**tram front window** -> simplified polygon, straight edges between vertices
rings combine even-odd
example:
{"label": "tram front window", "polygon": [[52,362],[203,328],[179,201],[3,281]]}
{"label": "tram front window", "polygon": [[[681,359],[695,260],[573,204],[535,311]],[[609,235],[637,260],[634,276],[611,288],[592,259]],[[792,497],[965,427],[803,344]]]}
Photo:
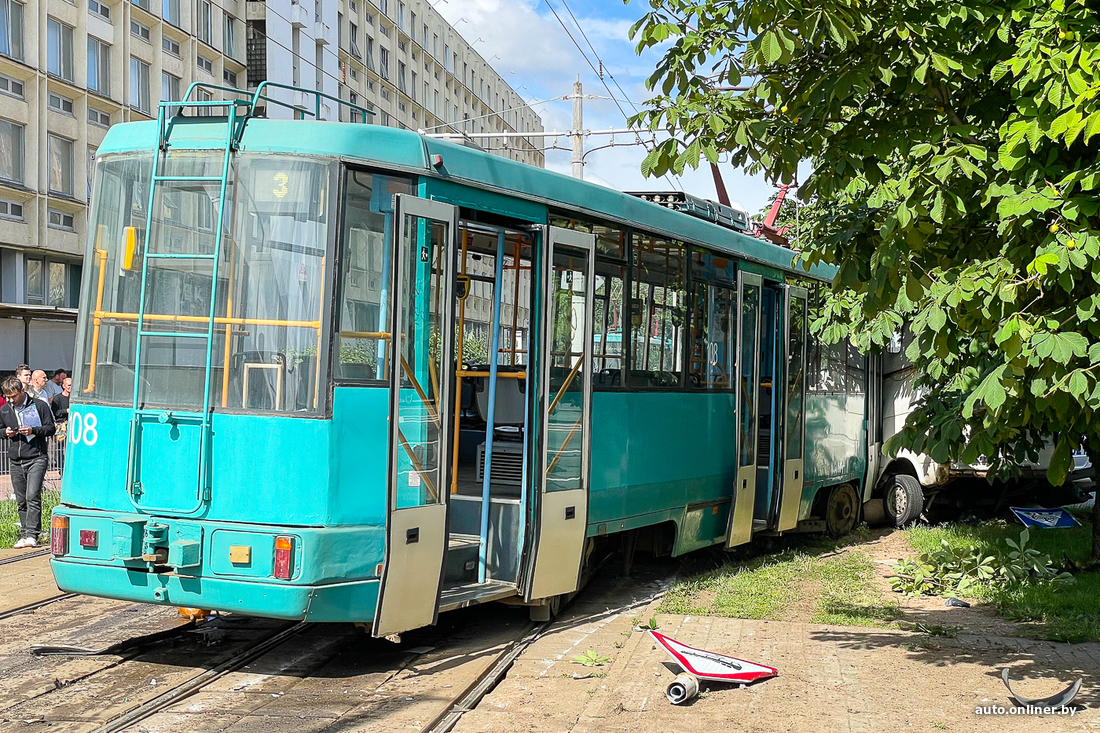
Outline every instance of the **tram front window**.
{"label": "tram front window", "polygon": [[[136,375],[139,408],[201,409],[204,393],[215,410],[310,415],[325,410],[327,304],[332,292],[325,276],[331,262],[330,228],[336,165],[329,161],[292,156],[242,154],[235,156],[222,206],[219,180],[158,181],[153,191],[148,247],[144,241],[150,196],[151,154],[106,155],[98,164],[90,212],[88,274],[82,298],[79,386],[84,400],[108,404],[132,405]],[[172,151],[161,165],[158,175],[204,177],[221,175],[222,151]],[[145,334],[138,349],[138,316]]]}

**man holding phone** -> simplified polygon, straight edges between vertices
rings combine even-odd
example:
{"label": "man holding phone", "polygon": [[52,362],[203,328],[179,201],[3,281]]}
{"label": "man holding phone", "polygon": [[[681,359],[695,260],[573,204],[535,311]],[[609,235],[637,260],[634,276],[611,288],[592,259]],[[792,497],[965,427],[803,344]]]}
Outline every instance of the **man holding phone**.
{"label": "man holding phone", "polygon": [[47,439],[55,433],[56,427],[50,407],[42,400],[33,399],[27,392],[23,382],[17,377],[7,377],[0,385],[0,390],[8,402],[0,408],[0,437],[8,441],[8,450],[11,466],[11,478],[20,520],[20,539],[13,547],[19,549],[36,547],[41,529],[41,492],[48,463]]}

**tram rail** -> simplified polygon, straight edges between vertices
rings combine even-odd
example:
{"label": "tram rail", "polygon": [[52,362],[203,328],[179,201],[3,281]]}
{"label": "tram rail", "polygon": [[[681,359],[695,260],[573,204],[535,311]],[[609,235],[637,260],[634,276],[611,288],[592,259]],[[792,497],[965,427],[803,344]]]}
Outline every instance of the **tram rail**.
{"label": "tram rail", "polygon": [[0,566],[44,556],[50,554],[50,549],[47,547],[31,552],[0,559]]}
{"label": "tram rail", "polygon": [[47,605],[57,602],[77,597],[80,594],[72,593],[63,593],[1,612],[0,613],[0,620],[2,620],[24,613],[36,610]]}

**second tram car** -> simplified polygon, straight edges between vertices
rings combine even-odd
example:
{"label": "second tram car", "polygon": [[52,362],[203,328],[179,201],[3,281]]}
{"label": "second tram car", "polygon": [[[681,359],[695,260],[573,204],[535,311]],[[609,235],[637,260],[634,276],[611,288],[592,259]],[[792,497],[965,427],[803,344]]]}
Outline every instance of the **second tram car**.
{"label": "second tram car", "polygon": [[[63,591],[280,618],[370,623],[376,636],[432,624],[440,611],[495,599],[524,604],[543,615],[577,589],[597,543],[616,539],[676,555],[707,546],[735,547],[760,534],[810,529],[846,533],[873,491],[877,441],[866,359],[848,348],[823,346],[808,335],[808,322],[831,272],[797,270],[790,251],[662,205],[458,145],[378,125],[262,119],[252,113],[265,94],[235,101],[162,104],[157,121],[115,125],[98,150],[91,205],[68,448],[70,464],[52,523],[52,568]],[[200,116],[205,104],[223,116]]]}

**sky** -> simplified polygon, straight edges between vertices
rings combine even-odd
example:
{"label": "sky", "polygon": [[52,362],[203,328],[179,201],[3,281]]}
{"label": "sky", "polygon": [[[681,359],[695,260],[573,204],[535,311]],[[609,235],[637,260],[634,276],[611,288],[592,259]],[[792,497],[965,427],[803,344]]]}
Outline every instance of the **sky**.
{"label": "sky", "polygon": [[[629,36],[629,27],[649,9],[648,1],[632,0],[625,6],[623,0],[439,0],[433,6],[539,114],[546,131],[566,131],[572,128],[572,101],[559,99],[572,93],[572,85],[579,73],[584,93],[606,99],[584,99],[584,128],[594,130],[626,128],[624,113],[633,114],[651,95],[643,84],[660,59],[659,51],[649,50],[639,56]],[[644,179],[639,169],[646,152],[642,146],[618,144],[634,142],[630,136],[615,136],[616,146],[586,154],[585,179],[622,190],[669,190],[674,186],[666,179]],[[751,177],[723,162],[720,167],[731,201],[755,216],[766,205],[774,189],[760,176]],[[709,165],[705,163],[697,170],[687,170],[678,183],[686,192],[717,201]],[[571,170],[570,138],[560,138],[557,145],[568,149],[546,151],[546,167],[569,175]],[[594,66],[599,67],[598,56],[607,72],[603,77],[619,103],[605,98],[611,95],[551,10],[551,5]],[[585,150],[608,144],[609,136],[592,136],[585,138]],[[584,33],[578,31],[570,10]]]}

